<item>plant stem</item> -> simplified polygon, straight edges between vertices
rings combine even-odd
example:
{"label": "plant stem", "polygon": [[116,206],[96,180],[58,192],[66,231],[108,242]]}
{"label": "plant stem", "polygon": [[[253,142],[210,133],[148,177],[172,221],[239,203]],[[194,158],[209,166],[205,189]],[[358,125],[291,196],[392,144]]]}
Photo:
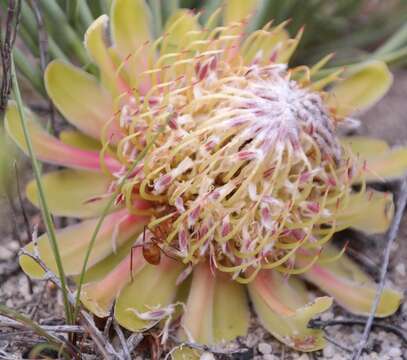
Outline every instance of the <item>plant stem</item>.
{"label": "plant stem", "polygon": [[129,176],[155,143],[156,139],[161,133],[164,129],[164,125],[155,135],[150,142],[144,149],[136,158],[124,176],[119,183],[116,190],[111,196],[102,213],[97,223],[87,250],[81,271],[78,285],[77,286],[77,290],[74,313],[74,319],[78,313],[80,300],[81,291],[84,280],[88,262],[97,236],[100,230],[104,220],[109,212],[117,196],[120,192],[123,185]]}
{"label": "plant stem", "polygon": [[27,147],[31,160],[34,174],[38,191],[42,215],[46,228],[51,248],[52,249],[61,283],[62,292],[65,312],[68,324],[73,324],[72,311],[68,299],[66,279],[61,257],[59,250],[53,221],[48,208],[41,178],[40,166],[35,154],[32,141],[28,129],[27,123],[24,112],[22,100],[17,79],[14,61],[14,56],[12,56],[11,67],[12,84],[17,104],[18,111]]}

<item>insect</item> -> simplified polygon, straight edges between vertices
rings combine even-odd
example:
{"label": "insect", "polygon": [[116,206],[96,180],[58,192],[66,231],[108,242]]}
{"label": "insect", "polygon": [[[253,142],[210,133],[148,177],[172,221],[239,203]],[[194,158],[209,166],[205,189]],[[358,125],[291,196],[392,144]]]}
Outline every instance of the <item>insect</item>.
{"label": "insect", "polygon": [[150,237],[150,241],[146,243],[146,226],[144,227],[143,236],[142,253],[145,260],[149,263],[153,265],[158,265],[161,261],[161,253],[162,249],[158,243],[159,240],[153,232],[153,236]]}
{"label": "insect", "polygon": [[[179,260],[177,258],[169,254],[167,250],[164,250],[164,248],[161,244],[165,241],[168,234],[170,232],[172,223],[169,220],[165,221],[151,229],[147,229],[147,226],[144,226],[142,243],[135,245],[131,248],[130,257],[130,273],[133,277],[133,251],[135,248],[142,247],[142,254],[145,260],[150,264],[156,266],[160,264],[161,260],[161,254],[162,252],[168,257],[175,260]],[[151,235],[147,241],[146,231],[148,230],[150,231]]]}

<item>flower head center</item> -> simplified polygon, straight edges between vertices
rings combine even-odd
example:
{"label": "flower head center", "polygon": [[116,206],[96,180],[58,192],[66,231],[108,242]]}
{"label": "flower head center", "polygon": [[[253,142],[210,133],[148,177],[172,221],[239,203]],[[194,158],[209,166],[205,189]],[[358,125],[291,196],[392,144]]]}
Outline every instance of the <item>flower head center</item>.
{"label": "flower head center", "polygon": [[278,267],[286,269],[293,266],[295,257],[307,247],[319,248],[335,232],[335,214],[350,191],[349,170],[353,165],[336,137],[333,117],[323,104],[323,95],[299,85],[283,65],[273,63],[263,66],[253,63],[249,65],[222,61],[222,54],[189,57],[181,73],[175,64],[165,67],[159,75],[166,86],[158,87],[133,105],[122,107],[121,124],[128,135],[118,147],[123,150],[121,156],[129,162],[142,150],[158,129],[157,124],[167,123],[165,130],[159,134],[151,150],[128,182],[130,189],[136,189],[143,198],[152,202],[154,210],[149,228],[167,250],[186,263],[195,263],[208,258],[212,265],[223,271],[234,273],[236,278],[245,281],[262,268]]}

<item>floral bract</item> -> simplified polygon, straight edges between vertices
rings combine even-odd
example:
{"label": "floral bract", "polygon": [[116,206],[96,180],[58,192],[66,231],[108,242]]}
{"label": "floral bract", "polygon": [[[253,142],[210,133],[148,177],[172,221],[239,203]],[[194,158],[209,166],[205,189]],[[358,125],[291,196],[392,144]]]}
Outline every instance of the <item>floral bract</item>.
{"label": "floral bract", "polygon": [[[340,78],[341,70],[322,77],[320,70],[330,60],[329,56],[312,67],[301,66],[290,69],[287,64],[300,40],[302,31],[291,40],[282,25],[271,25],[247,35],[247,25],[257,1],[225,1],[224,8],[216,12],[202,28],[198,15],[182,9],[170,18],[162,37],[153,40],[149,34],[149,10],[143,0],[115,0],[112,4],[109,35],[109,18],[103,15],[91,25],[85,36],[85,46],[100,71],[100,80],[69,64],[59,61],[49,64],[45,76],[47,92],[60,112],[80,131],[63,131],[58,139],[48,134],[27,109],[35,152],[41,160],[70,168],[45,174],[43,180],[49,205],[54,215],[81,218],[82,222],[59,230],[58,239],[65,271],[69,276],[78,277],[98,217],[114,192],[118,190],[114,205],[104,222],[91,254],[81,300],[86,307],[99,317],[108,316],[113,307],[116,320],[128,330],[139,331],[161,322],[165,337],[177,317],[182,316],[177,329],[180,339],[211,345],[246,334],[249,322],[248,294],[261,323],[279,340],[298,350],[313,351],[325,346],[322,331],[306,327],[309,320],[329,308],[333,299],[354,314],[368,315],[375,293],[375,283],[344,255],[345,249],[337,249],[328,243],[335,232],[351,227],[369,233],[385,232],[392,219],[394,208],[391,194],[368,189],[366,182],[398,178],[407,168],[407,148],[390,149],[383,141],[361,137],[339,138],[337,128],[352,121],[350,116],[367,108],[383,96],[391,84],[392,78],[384,63],[373,61],[354,67]],[[399,292],[387,288],[383,293],[376,316],[387,316],[395,312],[401,300]],[[7,129],[11,137],[25,150],[16,105],[10,104],[7,115]],[[47,235],[37,239],[40,258],[54,271],[55,265]],[[30,276],[40,278],[44,273],[31,257],[21,256],[21,266]],[[305,285],[313,283],[329,296],[313,298]],[[27,188],[28,199],[38,205],[37,190],[33,182]],[[140,162],[135,163],[146,147],[150,147]],[[26,248],[31,252],[35,250],[32,244]]]}

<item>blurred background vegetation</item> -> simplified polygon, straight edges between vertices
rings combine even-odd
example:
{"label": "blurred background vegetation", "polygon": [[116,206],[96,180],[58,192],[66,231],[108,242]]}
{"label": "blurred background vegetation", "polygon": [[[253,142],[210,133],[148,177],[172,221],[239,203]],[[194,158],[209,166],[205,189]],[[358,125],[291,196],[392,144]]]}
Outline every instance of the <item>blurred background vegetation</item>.
{"label": "blurred background vegetation", "polygon": [[[292,61],[296,64],[314,62],[328,53],[333,52],[337,54],[331,65],[344,65],[362,61],[371,57],[379,58],[391,65],[405,65],[407,61],[407,0],[259,0],[258,12],[250,24],[251,30],[261,27],[273,18],[275,25],[289,18],[288,30],[294,35],[304,24],[306,29],[301,45]],[[19,43],[14,52],[15,60],[20,74],[27,80],[38,95],[46,96],[42,80],[42,70],[46,62],[54,58],[60,58],[72,61],[91,72],[96,72],[95,68],[90,62],[82,43],[84,33],[93,20],[102,14],[107,13],[112,0],[23,0],[19,30]],[[154,23],[151,27],[158,33],[171,13],[180,7],[187,7],[201,12],[202,23],[222,4],[222,0],[148,0],[153,14]],[[6,11],[8,0],[0,0],[2,11]],[[46,55],[41,67],[40,54]]]}

